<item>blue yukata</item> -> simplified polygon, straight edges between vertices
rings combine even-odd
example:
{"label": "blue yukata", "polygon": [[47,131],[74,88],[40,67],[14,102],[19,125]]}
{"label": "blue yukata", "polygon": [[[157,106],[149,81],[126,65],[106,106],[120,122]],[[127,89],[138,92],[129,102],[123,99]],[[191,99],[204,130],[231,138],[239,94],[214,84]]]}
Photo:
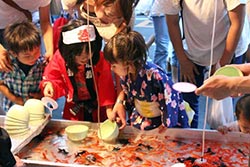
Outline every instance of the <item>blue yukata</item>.
{"label": "blue yukata", "polygon": [[176,91],[172,87],[173,83],[167,76],[163,69],[156,65],[148,61],[144,66],[139,72],[135,80],[136,81],[132,81],[129,76],[121,77],[121,85],[126,95],[126,109],[129,113],[129,121],[131,125],[139,129],[144,130],[150,130],[158,127],[162,125],[169,128],[174,127],[186,128],[189,127],[188,122],[188,118],[185,109],[184,102],[180,93]]}

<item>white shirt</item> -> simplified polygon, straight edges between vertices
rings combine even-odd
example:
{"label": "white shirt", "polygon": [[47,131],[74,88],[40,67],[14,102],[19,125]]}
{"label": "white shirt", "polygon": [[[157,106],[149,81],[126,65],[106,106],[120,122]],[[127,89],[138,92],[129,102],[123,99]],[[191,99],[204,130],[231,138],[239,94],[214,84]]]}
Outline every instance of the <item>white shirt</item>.
{"label": "white shirt", "polygon": [[[210,53],[211,43],[213,24],[215,4],[216,0],[183,0],[183,8],[184,26],[185,36],[187,47],[187,53],[189,58],[195,63],[202,66],[206,66],[210,65]],[[213,60],[212,64],[218,62],[222,55],[225,47],[225,43],[228,32],[230,25],[229,18],[227,12],[234,9],[241,4],[246,4],[246,0],[217,0],[217,14],[215,36],[214,43]],[[160,2],[159,3],[162,8],[159,8],[159,12],[171,15],[175,15],[179,13],[181,9],[179,3],[180,0],[155,0]],[[241,35],[235,54],[236,58],[246,52],[248,44],[250,43],[250,40],[248,36],[249,32],[249,26],[246,20]]]}
{"label": "white shirt", "polygon": [[[27,20],[27,17],[21,12],[11,6],[0,0],[0,29],[4,29],[7,25],[24,21],[25,20]],[[30,11],[31,13],[35,11],[39,10],[40,7],[44,7],[50,4],[51,0],[13,0],[14,2],[22,8]]]}

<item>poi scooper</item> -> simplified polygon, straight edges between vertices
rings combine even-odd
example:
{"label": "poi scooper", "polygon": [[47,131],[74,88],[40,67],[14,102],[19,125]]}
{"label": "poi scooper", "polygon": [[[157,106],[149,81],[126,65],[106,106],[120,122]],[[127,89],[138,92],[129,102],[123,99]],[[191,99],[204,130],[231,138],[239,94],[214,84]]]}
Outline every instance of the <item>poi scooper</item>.
{"label": "poi scooper", "polygon": [[49,113],[52,117],[52,111],[58,108],[58,106],[57,102],[53,99],[49,97],[43,97],[41,100],[45,107],[49,110]]}
{"label": "poi scooper", "polygon": [[175,90],[180,92],[187,93],[193,92],[197,89],[196,85],[193,84],[188,82],[178,82],[173,84],[173,89],[175,89]]}

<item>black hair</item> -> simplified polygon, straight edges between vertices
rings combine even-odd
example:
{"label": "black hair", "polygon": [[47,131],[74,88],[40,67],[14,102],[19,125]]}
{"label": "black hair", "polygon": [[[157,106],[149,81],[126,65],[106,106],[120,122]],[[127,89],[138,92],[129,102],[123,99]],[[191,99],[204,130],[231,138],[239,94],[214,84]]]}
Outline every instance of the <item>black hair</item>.
{"label": "black hair", "polygon": [[[77,20],[72,20],[68,23],[62,27],[62,29],[59,41],[58,47],[60,52],[66,63],[68,68],[74,73],[78,72],[77,65],[75,62],[75,57],[80,55],[84,49],[88,54],[89,50],[89,47],[88,42],[84,42],[71,44],[64,44],[63,41],[62,32],[66,32],[67,31],[72,30],[83,25],[87,25],[87,21],[85,20],[81,20],[75,19]],[[99,58],[100,54],[99,56],[102,46],[102,39],[95,27],[94,25],[95,30],[96,38],[95,40],[90,42],[91,46],[91,50],[93,54],[92,60],[93,64],[96,64],[98,62]]]}
{"label": "black hair", "polygon": [[118,63],[132,63],[136,68],[136,73],[145,65],[147,57],[147,47],[144,40],[143,36],[139,33],[135,31],[131,31],[127,33],[121,32],[112,37],[105,46],[104,49],[104,56],[107,61],[111,64]]}
{"label": "black hair", "polygon": [[6,49],[11,51],[17,54],[21,52],[32,51],[34,48],[39,47],[40,47],[41,43],[40,33],[37,27],[31,22],[25,21],[26,22],[16,23],[12,24],[6,27],[4,31],[4,38],[6,46]]}
{"label": "black hair", "polygon": [[236,112],[235,110],[236,114],[237,120],[239,120],[240,116],[241,113],[242,115],[245,119],[250,121],[250,94],[247,94],[243,96],[237,101],[236,108]]}

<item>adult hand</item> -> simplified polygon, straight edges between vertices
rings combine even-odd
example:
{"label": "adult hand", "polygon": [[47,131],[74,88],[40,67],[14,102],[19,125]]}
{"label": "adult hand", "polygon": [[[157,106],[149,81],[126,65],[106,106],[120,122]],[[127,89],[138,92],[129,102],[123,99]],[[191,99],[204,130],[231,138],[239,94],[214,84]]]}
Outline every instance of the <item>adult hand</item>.
{"label": "adult hand", "polygon": [[7,50],[5,50],[2,46],[1,44],[0,47],[0,71],[2,71],[9,72],[13,70],[13,68],[11,64],[11,61],[8,54]]}
{"label": "adult hand", "polygon": [[229,77],[221,75],[215,75],[217,76],[212,76],[206,80],[204,81],[203,85],[195,90],[195,93],[198,95],[203,94],[201,95],[207,96],[211,98],[213,98],[217,100],[220,100],[233,94],[232,85],[235,85],[233,84],[237,83],[237,77],[233,78],[234,77]]}
{"label": "adult hand", "polygon": [[198,69],[197,69],[195,65],[191,60],[187,59],[186,60],[180,61],[180,77],[181,81],[188,82],[192,82],[190,83],[196,84],[195,77],[195,75],[199,75]]}
{"label": "adult hand", "polygon": [[27,17],[29,21],[32,21],[32,15],[30,11],[28,10],[22,10],[22,13]]}
{"label": "adult hand", "polygon": [[219,62],[215,63],[217,64],[212,65],[211,74],[209,75],[213,75],[217,69],[219,69],[221,67]]}

